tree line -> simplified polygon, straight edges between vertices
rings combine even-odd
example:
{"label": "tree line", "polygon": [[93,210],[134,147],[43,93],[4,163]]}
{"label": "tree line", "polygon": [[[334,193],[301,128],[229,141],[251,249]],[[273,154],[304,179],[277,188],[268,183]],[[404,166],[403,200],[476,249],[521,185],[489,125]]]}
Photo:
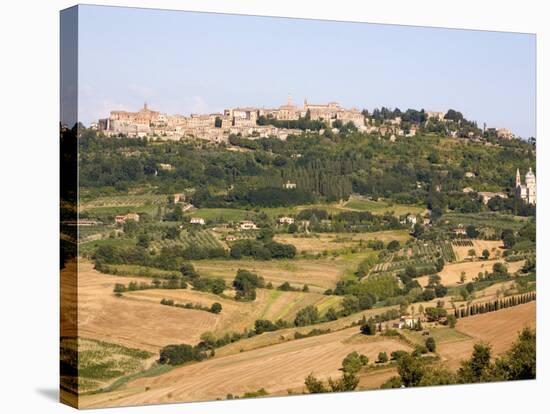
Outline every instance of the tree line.
{"label": "tree line", "polygon": [[163,298],[160,302],[161,305],[179,307],[177,308],[191,309],[205,311],[216,314],[219,314],[222,310],[222,306],[219,302],[215,302],[210,306],[205,306],[199,303],[176,303],[173,299],[169,299]]}
{"label": "tree line", "polygon": [[536,300],[536,292],[531,292],[524,294],[511,296],[503,299],[499,299],[482,303],[476,303],[463,308],[453,310],[455,318],[462,318],[495,311],[527,303]]}

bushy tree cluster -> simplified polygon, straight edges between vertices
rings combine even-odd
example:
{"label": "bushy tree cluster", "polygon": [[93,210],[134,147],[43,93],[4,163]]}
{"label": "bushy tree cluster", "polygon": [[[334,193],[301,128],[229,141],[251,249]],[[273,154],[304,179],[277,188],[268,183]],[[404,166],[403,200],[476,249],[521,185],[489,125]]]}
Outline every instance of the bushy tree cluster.
{"label": "bushy tree cluster", "polygon": [[236,300],[247,301],[251,301],[255,300],[256,296],[256,288],[261,288],[265,287],[265,283],[264,279],[256,274],[244,269],[239,269],[233,282],[233,286],[236,291]]}

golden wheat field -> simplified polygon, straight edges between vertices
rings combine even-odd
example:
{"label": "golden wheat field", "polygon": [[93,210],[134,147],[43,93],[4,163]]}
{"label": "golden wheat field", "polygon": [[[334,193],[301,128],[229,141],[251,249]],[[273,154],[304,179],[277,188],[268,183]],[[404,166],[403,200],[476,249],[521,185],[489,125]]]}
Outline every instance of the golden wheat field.
{"label": "golden wheat field", "polygon": [[365,233],[325,233],[305,235],[278,234],[274,239],[279,242],[293,244],[297,249],[299,253],[305,252],[314,253],[320,253],[324,251],[332,251],[347,248],[355,247],[370,240],[379,240],[386,243],[392,240],[397,240],[403,243],[410,238],[409,234],[405,231],[401,230],[392,230],[388,231],[384,231]]}
{"label": "golden wheat field", "polygon": [[227,356],[218,357],[199,363],[178,367],[165,374],[151,378],[143,378],[130,382],[123,388],[114,392],[82,397],[81,401],[82,407],[133,405],[154,402],[161,403],[175,401],[204,400],[208,399],[225,398],[228,393],[238,394],[263,388],[271,395],[287,394],[287,389],[303,390],[304,378],[311,372],[320,378],[337,377],[341,375],[340,367],[342,359],[350,352],[355,351],[366,354],[373,362],[380,351],[410,350],[410,347],[400,341],[391,339],[371,338],[360,335],[356,327],[320,336],[292,341]]}

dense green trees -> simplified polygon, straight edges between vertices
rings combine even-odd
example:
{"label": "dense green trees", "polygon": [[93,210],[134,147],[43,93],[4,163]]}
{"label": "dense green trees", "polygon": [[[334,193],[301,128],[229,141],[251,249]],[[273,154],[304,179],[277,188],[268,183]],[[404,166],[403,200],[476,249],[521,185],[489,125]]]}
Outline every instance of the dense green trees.
{"label": "dense green trees", "polygon": [[376,334],[376,323],[374,319],[372,318],[367,319],[369,320],[363,320],[361,325],[360,327],[361,333],[371,336]]}
{"label": "dense green trees", "polygon": [[281,329],[290,327],[290,323],[279,318],[276,322],[273,322],[268,320],[260,319],[255,321],[255,334],[261,334],[265,332],[275,331]]}
{"label": "dense green trees", "polygon": [[199,346],[193,346],[186,344],[179,345],[168,345],[161,349],[160,353],[159,362],[160,364],[179,365],[193,361],[201,361],[207,358],[206,352]]}
{"label": "dense green trees", "polygon": [[367,365],[369,361],[367,356],[360,354],[355,351],[353,351],[346,356],[342,362],[342,370],[347,373],[354,374],[358,373],[362,367]]}
{"label": "dense green trees", "polygon": [[293,258],[296,254],[296,249],[294,245],[290,244],[279,243],[269,239],[265,240],[254,240],[246,239],[244,240],[239,240],[232,244],[230,251],[230,255],[232,258],[239,259],[243,257],[251,257],[258,260],[267,260],[274,259]]}
{"label": "dense green trees", "polygon": [[260,288],[265,286],[265,282],[264,279],[256,274],[244,269],[239,269],[233,282],[233,286],[237,292],[235,296],[236,300],[249,301],[255,300],[256,296],[256,288]]}
{"label": "dense green trees", "polygon": [[424,311],[429,321],[438,321],[446,317],[447,315],[447,311],[445,308],[441,307],[426,307]]}
{"label": "dense green trees", "polygon": [[[490,147],[471,143],[454,143],[451,151],[443,151],[437,137],[421,134],[412,140],[399,140],[392,145],[374,135],[358,133],[343,125],[346,140],[338,136],[328,138],[313,132],[289,137],[285,142],[271,137],[252,140],[236,137],[229,138],[231,143],[253,149],[249,152],[230,152],[219,146],[191,141],[154,143],[141,139],[96,137],[94,132],[83,129],[80,133],[79,172],[80,185],[100,193],[116,193],[116,188],[126,191],[129,186],[141,186],[145,184],[165,194],[175,192],[177,188],[196,188],[191,201],[197,206],[265,206],[309,203],[319,199],[328,201],[346,199],[352,191],[375,197],[385,197],[408,202],[421,202],[438,210],[448,208],[464,211],[476,211],[487,208],[498,211],[513,211],[520,214],[533,215],[535,210],[514,199],[491,201],[488,208],[481,204],[474,194],[461,194],[459,190],[468,184],[464,178],[464,171],[475,171],[480,189],[507,191],[512,188],[516,167],[525,170],[535,162],[534,146],[530,143],[515,140]],[[448,124],[463,134],[474,127],[455,112],[448,111]],[[402,114],[404,124],[424,119],[425,115],[422,111],[408,110]],[[281,185],[288,180],[297,184],[296,190],[285,190]],[[176,167],[169,171],[158,169],[160,163],[168,163]],[[434,190],[436,183],[441,187],[441,193]]]}
{"label": "dense green trees", "polygon": [[436,348],[436,343],[434,338],[430,336],[426,339],[425,344],[426,347],[429,352],[435,352]]}
{"label": "dense green trees", "polygon": [[181,264],[189,260],[197,260],[209,258],[223,258],[227,257],[226,251],[222,247],[211,248],[207,248],[194,245],[187,247],[180,245],[176,245],[168,247],[163,247],[159,253],[154,254],[145,248],[136,245],[128,247],[120,246],[103,245],[98,247],[95,251],[92,257],[96,263],[115,264],[132,264],[158,268],[168,270],[178,270]]}
{"label": "dense green trees", "polygon": [[313,305],[309,305],[304,308],[300,309],[297,313],[294,322],[295,326],[304,326],[316,323],[320,320],[320,316],[317,308]]}

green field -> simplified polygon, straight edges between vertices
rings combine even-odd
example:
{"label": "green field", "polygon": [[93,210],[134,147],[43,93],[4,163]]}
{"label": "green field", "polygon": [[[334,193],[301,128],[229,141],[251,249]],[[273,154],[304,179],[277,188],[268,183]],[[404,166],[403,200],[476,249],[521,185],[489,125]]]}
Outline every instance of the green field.
{"label": "green field", "polygon": [[85,210],[93,208],[106,207],[133,207],[153,204],[157,205],[166,203],[168,195],[164,194],[159,195],[155,194],[148,194],[144,195],[120,195],[104,197],[99,197],[92,200],[81,202],[80,209]]}
{"label": "green field", "polygon": [[81,243],[78,244],[79,254],[84,255],[91,253],[98,247],[104,246],[128,247],[136,245],[136,239],[118,238],[109,238],[105,239],[92,241]]}
{"label": "green field", "polygon": [[[430,336],[434,338],[436,342],[436,344],[440,343],[455,342],[470,339],[472,338],[470,336],[456,330],[457,329],[444,327],[442,328],[438,328],[428,329]],[[423,345],[425,341],[428,336],[423,336],[421,332],[405,329],[399,331],[409,340],[414,344]]]}
{"label": "green field", "polygon": [[374,201],[356,197],[352,197],[349,201],[343,204],[337,203],[304,205],[284,207],[274,207],[258,208],[253,210],[226,208],[202,208],[186,213],[187,217],[198,217],[219,222],[230,221],[234,222],[247,219],[253,219],[260,212],[264,213],[272,219],[285,215],[296,215],[301,211],[307,209],[321,209],[325,210],[330,214],[337,214],[346,211],[369,211],[375,214],[383,214],[391,210],[396,216],[407,214],[419,214],[423,212],[424,208],[420,206],[410,205],[394,204],[383,201]]}
{"label": "green field", "polygon": [[238,209],[226,208],[200,208],[187,213],[186,214],[187,217],[193,217],[202,218],[205,220],[219,221],[220,222],[229,221],[236,222],[247,219],[253,219],[257,213],[251,210]]}
{"label": "green field", "polygon": [[80,210],[85,213],[90,217],[113,216],[121,214],[134,213],[142,214],[145,213],[151,216],[155,215],[158,209],[159,205],[147,204],[149,205],[129,206],[117,206],[95,207]]}
{"label": "green field", "polygon": [[413,205],[394,204],[386,201],[375,201],[357,197],[351,197],[349,201],[344,206],[349,209],[361,211],[368,211],[374,214],[382,214],[391,210],[395,215],[400,216],[406,214],[421,214],[425,209],[424,207]]}

